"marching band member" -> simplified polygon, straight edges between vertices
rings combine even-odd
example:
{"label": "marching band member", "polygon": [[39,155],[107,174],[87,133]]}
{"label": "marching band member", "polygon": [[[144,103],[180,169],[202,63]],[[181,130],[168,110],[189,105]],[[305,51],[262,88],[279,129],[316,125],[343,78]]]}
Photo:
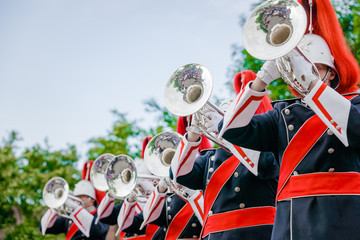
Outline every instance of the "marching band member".
{"label": "marching band member", "polygon": [[73,193],[74,195],[82,200],[83,205],[76,201],[69,198],[66,200],[65,205],[73,210],[69,218],[58,216],[54,210],[50,208],[41,219],[40,228],[41,234],[53,234],[66,233],[66,239],[105,239],[107,233],[109,228],[109,225],[103,223],[95,224],[95,219],[97,215],[95,205],[96,201],[95,190],[90,182],[86,180],[82,180],[76,184]]}
{"label": "marching band member", "polygon": [[[255,158],[265,159],[268,161],[259,161],[257,177],[251,172],[227,149],[221,148],[202,151],[201,156],[196,157],[201,138],[200,137],[201,132],[195,127],[191,126],[186,134],[177,150],[171,165],[171,174],[176,182],[192,189],[202,189],[204,192],[204,208],[203,219],[204,227],[202,233],[201,239],[270,239],[275,215],[275,208],[274,206],[278,171],[279,167],[272,153],[262,153],[254,154]],[[255,74],[250,71],[246,71],[237,75],[235,79],[235,86],[241,86],[241,81],[245,82],[250,80]],[[259,113],[264,112],[272,108],[269,99],[265,99],[262,103],[262,108],[259,108]],[[244,154],[246,153],[242,149],[236,148]],[[257,160],[252,157],[253,163]]]}
{"label": "marching band member", "polygon": [[[139,229],[144,220],[142,210],[144,203],[138,202],[133,194],[131,194],[118,204],[115,204],[115,199],[107,193],[106,194],[99,206],[99,211],[101,212],[97,221],[112,225],[118,224],[119,229],[118,229],[117,235],[120,231],[120,239],[144,240],[157,239],[164,239],[165,233],[161,227],[161,229],[157,226],[152,224],[148,224],[144,229]],[[149,175],[150,173],[145,164],[143,160],[144,154],[144,150],[151,137],[146,137],[143,141],[142,146],[142,150],[141,159],[135,161],[136,167],[138,172]],[[142,184],[142,187],[147,189],[151,192],[155,186],[149,186],[148,182],[139,179],[137,184]]]}
{"label": "marching band member", "polygon": [[[201,191],[196,191],[182,187],[181,185],[182,190],[173,191],[168,189],[170,184],[168,177],[161,179],[154,191],[145,204],[143,212],[144,220],[141,227],[145,226],[150,223],[160,226],[164,231],[165,235],[163,239],[173,240],[174,239],[191,239],[198,238],[202,228],[203,197]],[[179,117],[177,124],[177,132],[182,135],[186,132],[186,127],[189,126],[187,117]],[[199,149],[206,149],[211,147],[209,140],[203,137],[203,140],[200,144]],[[144,150],[145,149],[146,145],[143,145]],[[144,159],[144,151],[142,156]],[[147,139],[150,141],[150,137]]]}
{"label": "marching band member", "polygon": [[[276,154],[281,164],[277,194],[277,209],[272,239],[276,240],[293,239],[358,239],[360,235],[359,221],[360,217],[360,130],[360,98],[357,93],[344,96],[340,94],[356,91],[359,80],[359,66],[345,44],[341,28],[330,1],[326,0],[314,0],[314,34],[306,34],[298,46],[305,56],[314,63],[320,74],[321,81],[314,77],[312,65],[293,51],[289,54],[297,80],[302,81],[309,91],[302,99],[277,103],[273,110],[261,115],[252,115],[264,94],[264,90],[269,83],[280,76],[273,60],[265,62],[254,81],[245,86],[245,90],[238,95],[237,101],[225,115],[219,126],[221,136],[232,143],[261,151],[271,151]],[[304,8],[309,12],[309,4],[303,0]]]}
{"label": "marching band member", "polygon": [[118,230],[116,234],[118,236],[120,232],[120,239],[131,239],[135,240],[146,239],[164,239],[164,231],[157,226],[152,224],[148,224],[144,229],[140,229],[141,223],[142,225],[144,219],[142,210],[144,203],[138,202],[136,197],[132,193],[122,201],[115,205],[115,199],[113,198],[107,193],[99,207],[103,210],[103,213],[99,219],[100,222],[112,225],[118,224]]}
{"label": "marching band member", "polygon": [[144,219],[143,217],[143,213],[141,209],[134,199],[131,197],[122,201],[118,204],[108,207],[110,209],[108,216],[106,213],[101,219],[100,217],[100,222],[105,223],[110,225],[114,225],[119,223],[119,215],[123,210],[123,203],[128,204],[131,206],[137,205],[136,211],[130,214],[127,214],[124,218],[120,218],[121,226],[119,226],[120,230],[121,230],[120,235],[120,239],[143,240],[160,239],[164,239],[165,235],[163,229],[153,224],[149,224],[142,229],[140,229],[142,223]]}
{"label": "marching band member", "polygon": [[[94,161],[89,160],[85,162],[82,171],[82,180],[86,180],[90,182],[91,182],[91,174],[90,174],[92,166],[93,166]],[[96,203],[100,203],[105,195],[106,193],[107,192],[97,190],[93,185],[95,191],[96,201],[97,199]]]}
{"label": "marching band member", "polygon": [[[153,193],[148,200],[145,205],[143,213],[144,215],[144,221],[142,225],[143,226],[150,223],[157,225],[163,228],[166,235],[164,239],[168,240],[183,239],[197,239],[199,236],[202,228],[202,224],[198,219],[202,220],[200,214],[204,211],[200,206],[198,211],[195,206],[198,205],[198,199],[202,199],[202,192],[188,189],[189,196],[184,196],[172,192],[168,192],[169,185],[164,178],[162,178],[155,189]],[[196,212],[193,212],[195,208]]]}

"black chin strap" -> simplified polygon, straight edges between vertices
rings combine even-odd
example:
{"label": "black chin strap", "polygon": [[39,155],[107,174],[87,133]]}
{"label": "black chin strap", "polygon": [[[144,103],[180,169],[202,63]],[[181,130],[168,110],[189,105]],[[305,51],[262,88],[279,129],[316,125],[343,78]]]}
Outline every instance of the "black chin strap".
{"label": "black chin strap", "polygon": [[323,79],[321,80],[326,84],[327,84],[331,75],[332,71],[333,70],[329,67],[327,67],[327,71]]}

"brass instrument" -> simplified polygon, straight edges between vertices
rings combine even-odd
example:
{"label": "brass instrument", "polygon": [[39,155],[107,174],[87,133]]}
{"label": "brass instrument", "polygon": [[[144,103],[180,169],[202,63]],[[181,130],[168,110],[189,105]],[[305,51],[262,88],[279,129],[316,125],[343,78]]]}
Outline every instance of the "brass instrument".
{"label": "brass instrument", "polygon": [[209,100],[212,92],[212,78],[209,70],[203,65],[193,63],[195,64],[188,64],[177,69],[171,76],[166,85],[164,93],[164,99],[165,105],[170,112],[178,116],[187,116],[192,115],[196,118],[197,126],[202,131],[204,136],[205,136],[222,147],[223,144],[216,134],[213,136],[214,133],[208,133],[204,125],[206,116],[203,114],[206,107],[214,110],[224,117],[224,113],[222,110]]}
{"label": "brass instrument", "polygon": [[45,205],[51,208],[55,209],[58,215],[66,218],[70,218],[70,214],[76,209],[72,209],[65,205],[66,200],[69,198],[80,203],[82,205],[84,204],[83,203],[80,198],[75,197],[69,189],[69,186],[66,180],[60,177],[55,177],[51,179],[45,184],[45,185],[43,189],[43,198]]}
{"label": "brass instrument", "polygon": [[107,168],[106,173],[106,179],[109,189],[115,198],[123,199],[132,193],[137,197],[147,197],[152,193],[144,189],[143,189],[139,183],[139,179],[151,182],[154,186],[154,184],[161,179],[155,176],[142,174],[138,174],[136,168],[134,161],[131,157],[121,154],[112,159]]}
{"label": "brass instrument", "polygon": [[162,132],[153,137],[148,143],[145,148],[144,155],[144,160],[147,167],[151,173],[157,176],[165,177],[169,176],[169,170],[173,157],[180,142],[182,137],[179,133],[175,132]]}
{"label": "brass instrument", "polygon": [[169,169],[175,153],[178,146],[181,141],[182,137],[179,133],[175,132],[162,132],[153,137],[149,142],[146,147],[144,153],[144,160],[148,168],[151,173],[157,176],[163,177],[168,186],[169,186],[170,190],[183,197],[188,197],[190,190],[183,186],[177,183],[174,183],[169,177]]}
{"label": "brass instrument", "polygon": [[263,60],[271,60],[275,59],[278,69],[284,81],[302,96],[305,96],[309,90],[304,88],[299,80],[295,80],[295,78],[292,65],[287,54],[294,49],[309,62],[314,66],[314,75],[319,78],[319,73],[314,65],[301,51],[297,46],[303,37],[305,33],[307,25],[307,16],[305,11],[301,4],[294,0],[268,0],[256,7],[247,19],[243,29],[243,41],[245,49],[255,58]]}
{"label": "brass instrument", "polygon": [[90,174],[90,178],[91,182],[96,189],[100,191],[108,191],[109,189],[106,178],[106,171],[109,164],[115,157],[115,155],[108,153],[100,155],[98,158],[96,158],[91,169]]}

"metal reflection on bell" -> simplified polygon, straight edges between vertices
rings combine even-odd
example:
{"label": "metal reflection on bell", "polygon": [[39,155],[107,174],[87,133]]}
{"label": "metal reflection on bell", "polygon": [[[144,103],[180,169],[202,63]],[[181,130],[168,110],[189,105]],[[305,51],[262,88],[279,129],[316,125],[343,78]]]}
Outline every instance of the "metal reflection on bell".
{"label": "metal reflection on bell", "polygon": [[43,189],[43,199],[45,204],[50,208],[58,208],[62,206],[65,202],[68,197],[69,193],[69,186],[66,180],[60,177],[54,177],[47,182]]}
{"label": "metal reflection on bell", "polygon": [[169,111],[178,116],[187,116],[192,114],[197,111],[204,106],[209,99],[211,95],[212,89],[212,78],[209,70],[205,66],[198,64],[192,63],[194,64],[188,64],[177,69],[172,75],[168,81],[166,85],[164,97],[165,104]]}
{"label": "metal reflection on bell", "polygon": [[109,164],[115,157],[115,155],[108,153],[99,156],[94,162],[91,169],[90,175],[90,179],[94,187],[95,188],[100,191],[108,191],[109,189],[106,179],[106,171]]}
{"label": "metal reflection on bell", "polygon": [[270,44],[276,46],[280,46],[286,43],[290,38],[292,34],[293,28],[292,24],[290,20],[290,15],[291,9],[286,7],[282,5],[278,6],[273,6],[265,11],[262,17],[262,27],[266,29],[267,32],[266,37],[266,41]]}
{"label": "metal reflection on bell", "polygon": [[268,0],[258,6],[247,19],[243,29],[243,40],[245,49],[254,57],[263,60],[269,60],[278,58],[283,56],[296,47],[306,31],[307,21],[306,13],[301,4],[293,0]]}
{"label": "metal reflection on bell", "polygon": [[169,176],[169,169],[173,158],[177,148],[182,138],[182,136],[176,132],[162,132],[153,137],[149,142],[146,147],[144,153],[144,160],[147,167],[150,172],[156,176],[165,177]]}
{"label": "metal reflection on bell", "polygon": [[107,168],[106,174],[106,178],[109,188],[109,190],[113,193],[116,198],[121,198],[125,197],[132,192],[136,185],[137,173],[135,165],[133,161],[129,156],[125,155],[118,155],[110,162]]}

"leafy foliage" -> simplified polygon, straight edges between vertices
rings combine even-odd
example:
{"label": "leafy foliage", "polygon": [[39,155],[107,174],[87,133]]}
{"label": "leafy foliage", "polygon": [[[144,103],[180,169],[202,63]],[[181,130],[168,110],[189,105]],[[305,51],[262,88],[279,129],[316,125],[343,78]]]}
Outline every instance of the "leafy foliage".
{"label": "leafy foliage", "polygon": [[71,187],[81,178],[78,173],[72,166],[78,159],[75,146],[69,146],[69,149],[57,151],[51,151],[48,145],[44,148],[38,145],[28,148],[18,157],[15,154],[16,144],[20,139],[16,132],[12,132],[9,137],[0,148],[0,166],[2,170],[0,177],[1,184],[0,187],[0,213],[0,228],[2,233],[6,235],[6,239],[47,239],[42,237],[38,229],[40,219],[45,210],[42,198],[42,188],[49,179],[56,176],[60,176],[66,179]]}
{"label": "leafy foliage", "polygon": [[146,108],[145,110],[150,113],[154,113],[158,114],[156,120],[157,123],[158,121],[158,127],[154,128],[149,129],[151,135],[155,135],[161,132],[166,131],[172,131],[170,130],[176,131],[177,123],[177,117],[173,114],[168,111],[165,107],[161,107],[155,99],[149,99],[151,100],[145,102]]}
{"label": "leafy foliage", "polygon": [[89,142],[92,146],[88,152],[88,160],[95,160],[99,156],[105,153],[111,153],[115,155],[124,154],[128,155],[133,158],[140,157],[140,145],[135,143],[141,143],[142,138],[146,135],[146,132],[137,125],[137,121],[130,121],[126,118],[126,114],[117,112],[116,110],[111,111],[118,119],[114,123],[111,130],[104,136],[90,139]]}

